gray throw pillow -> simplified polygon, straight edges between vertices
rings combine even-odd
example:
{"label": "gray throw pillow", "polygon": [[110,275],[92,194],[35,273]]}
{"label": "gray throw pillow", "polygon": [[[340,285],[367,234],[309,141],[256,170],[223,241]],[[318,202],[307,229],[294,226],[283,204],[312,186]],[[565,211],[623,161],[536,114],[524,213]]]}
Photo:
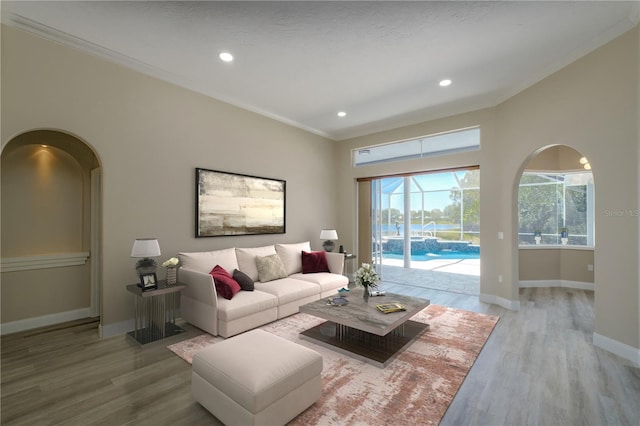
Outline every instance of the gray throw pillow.
{"label": "gray throw pillow", "polygon": [[283,263],[278,255],[273,255],[261,257],[257,255],[256,262],[260,282],[266,282],[275,280],[281,278],[285,278],[288,276]]}
{"label": "gray throw pillow", "polygon": [[254,291],[254,281],[247,275],[240,271],[241,270],[236,269],[233,274],[233,279],[237,281],[243,291]]}

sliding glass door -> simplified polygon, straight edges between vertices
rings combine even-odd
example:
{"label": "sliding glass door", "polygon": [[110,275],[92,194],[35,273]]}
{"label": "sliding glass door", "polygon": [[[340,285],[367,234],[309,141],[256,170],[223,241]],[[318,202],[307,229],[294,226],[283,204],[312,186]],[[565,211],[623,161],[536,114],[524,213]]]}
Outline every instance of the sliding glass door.
{"label": "sliding glass door", "polygon": [[383,272],[382,263],[411,268],[413,262],[422,262],[436,255],[455,254],[466,255],[473,252],[479,256],[480,229],[479,212],[479,168],[378,178],[370,179],[370,206],[371,258],[379,273]]}

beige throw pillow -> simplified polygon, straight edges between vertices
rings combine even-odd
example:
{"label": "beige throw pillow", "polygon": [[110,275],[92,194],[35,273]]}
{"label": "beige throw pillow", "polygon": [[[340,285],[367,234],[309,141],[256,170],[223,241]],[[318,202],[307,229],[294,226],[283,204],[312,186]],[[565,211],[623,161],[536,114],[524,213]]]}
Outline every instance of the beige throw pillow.
{"label": "beige throw pillow", "polygon": [[256,265],[258,270],[259,282],[267,282],[282,278],[286,278],[288,276],[280,257],[276,254],[268,256],[260,257],[261,256],[256,257]]}
{"label": "beige throw pillow", "polygon": [[250,277],[254,281],[258,281],[259,279],[256,261],[257,255],[262,257],[277,254],[274,245],[259,247],[251,248],[237,248],[235,249],[237,257],[238,269]]}
{"label": "beige throw pillow", "polygon": [[301,254],[303,251],[307,252],[311,252],[310,241],[291,244],[276,244],[275,247],[276,252],[282,261],[289,276],[290,275],[302,272],[302,263]]}

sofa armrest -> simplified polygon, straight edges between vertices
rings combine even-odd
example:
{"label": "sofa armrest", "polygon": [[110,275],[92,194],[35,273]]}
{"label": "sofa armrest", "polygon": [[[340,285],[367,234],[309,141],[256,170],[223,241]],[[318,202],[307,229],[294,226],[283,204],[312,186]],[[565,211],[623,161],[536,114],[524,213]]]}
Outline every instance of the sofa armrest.
{"label": "sofa armrest", "polygon": [[329,268],[330,272],[342,275],[344,268],[344,254],[340,253],[326,252],[327,263]]}
{"label": "sofa armrest", "polygon": [[213,278],[210,274],[202,273],[191,269],[181,268],[179,272],[179,281],[188,287],[181,292],[185,296],[211,306],[217,309],[217,295]]}
{"label": "sofa armrest", "polygon": [[218,334],[218,308],[217,295],[213,279],[211,275],[186,268],[181,268],[179,274],[179,281],[187,286],[181,293],[181,315],[184,320],[193,325],[215,336]]}

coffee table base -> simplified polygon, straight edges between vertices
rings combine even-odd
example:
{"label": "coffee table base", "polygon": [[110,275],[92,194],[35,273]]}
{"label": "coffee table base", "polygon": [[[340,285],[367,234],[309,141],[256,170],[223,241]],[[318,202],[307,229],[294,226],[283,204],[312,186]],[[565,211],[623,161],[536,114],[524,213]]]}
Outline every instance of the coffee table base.
{"label": "coffee table base", "polygon": [[385,367],[421,334],[430,328],[428,324],[408,320],[402,325],[385,336],[380,336],[329,321],[323,323],[300,333],[300,338],[313,342],[381,368]]}

